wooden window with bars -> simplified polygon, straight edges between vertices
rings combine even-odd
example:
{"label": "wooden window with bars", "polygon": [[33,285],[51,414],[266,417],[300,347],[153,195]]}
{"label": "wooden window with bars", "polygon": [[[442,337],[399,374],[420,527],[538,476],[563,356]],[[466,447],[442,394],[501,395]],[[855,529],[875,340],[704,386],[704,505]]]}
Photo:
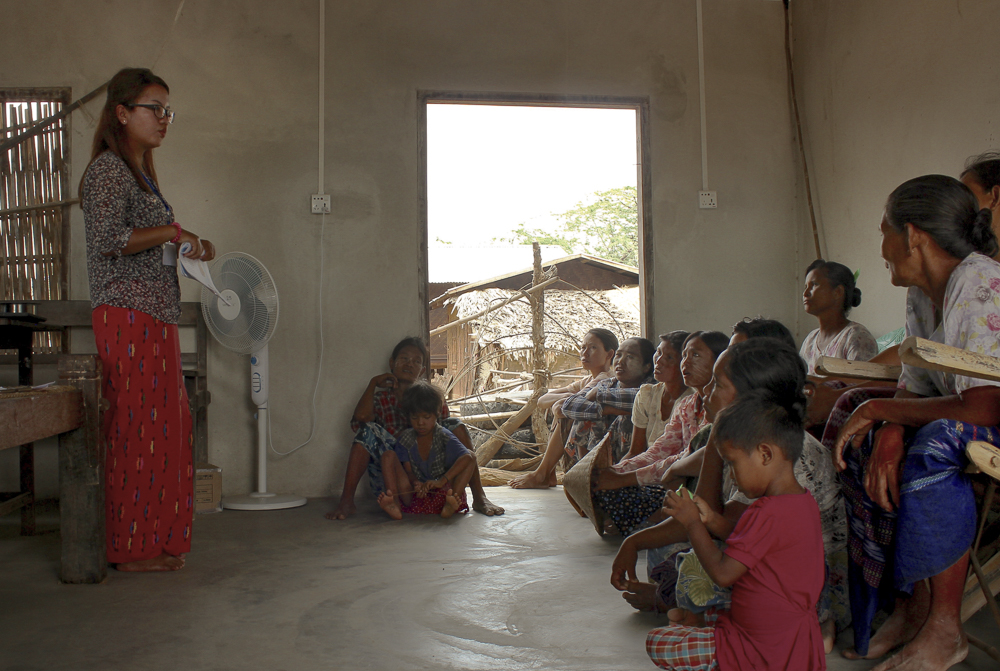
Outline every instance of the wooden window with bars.
{"label": "wooden window with bars", "polygon": [[[69,237],[69,213],[70,201],[69,166],[70,161],[67,120],[59,119],[35,134],[0,152],[0,301],[60,300],[68,297],[68,275],[67,252]],[[0,144],[33,128],[40,122],[58,113],[70,102],[70,88],[0,88]],[[54,333],[36,334],[35,347],[38,353],[54,353],[60,350],[60,338]]]}

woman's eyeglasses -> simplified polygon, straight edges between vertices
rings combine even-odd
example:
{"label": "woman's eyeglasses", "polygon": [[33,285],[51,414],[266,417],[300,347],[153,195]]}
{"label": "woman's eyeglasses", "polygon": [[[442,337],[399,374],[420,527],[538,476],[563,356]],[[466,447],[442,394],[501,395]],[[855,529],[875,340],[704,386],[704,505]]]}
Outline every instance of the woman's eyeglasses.
{"label": "woman's eyeglasses", "polygon": [[131,108],[140,107],[146,108],[152,110],[156,118],[160,120],[166,118],[168,123],[171,124],[174,122],[175,112],[159,104],[131,104],[126,106]]}

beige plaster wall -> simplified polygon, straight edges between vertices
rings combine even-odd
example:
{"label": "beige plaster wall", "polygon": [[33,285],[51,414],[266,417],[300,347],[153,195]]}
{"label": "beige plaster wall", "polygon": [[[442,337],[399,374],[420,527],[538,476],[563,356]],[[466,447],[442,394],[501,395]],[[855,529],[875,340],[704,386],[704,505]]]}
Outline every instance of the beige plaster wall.
{"label": "beige plaster wall", "polygon": [[[369,377],[384,369],[392,344],[420,326],[417,253],[420,231],[417,90],[438,90],[636,96],[649,97],[654,235],[655,332],[673,328],[726,328],[742,316],[761,312],[793,321],[797,304],[795,177],[781,40],[781,3],[758,0],[712,0],[704,4],[710,184],[719,193],[719,210],[698,210],[697,192],[701,185],[695,4],[692,0],[522,0],[501,3],[463,0],[396,0],[327,4],[326,189],[333,197],[333,214],[326,219],[323,303],[326,347],[317,402],[319,417],[315,441],[287,458],[270,457],[271,488],[317,497],[339,491],[349,440],[348,418]],[[203,1],[169,2],[8,2],[0,28],[0,86],[72,86],[75,97],[93,89],[123,65],[151,65],[170,85],[178,117],[156,159],[162,185],[181,222],[214,241],[220,251],[241,250],[257,256],[273,273],[281,295],[281,322],[270,345],[273,436],[277,449],[286,450],[308,437],[312,388],[317,375],[320,217],[308,214],[307,199],[316,188],[318,2]],[[226,494],[251,490],[255,433],[248,390],[247,361],[212,343],[210,354],[210,455],[223,469]],[[78,180],[87,160],[98,103],[73,116],[73,180]],[[87,296],[81,215],[73,210],[73,297]],[[198,299],[194,284],[182,280],[185,301]]]}
{"label": "beige plaster wall", "polygon": [[[851,315],[879,335],[904,325],[905,289],[892,287],[879,252],[878,226],[885,200],[893,189],[907,179],[932,172],[958,176],[967,157],[998,146],[996,135],[1000,92],[997,87],[1000,46],[994,37],[1000,23],[993,3],[965,0],[924,2],[845,0],[795,0],[793,4],[795,61],[807,138],[807,149],[823,236],[823,251],[826,257],[859,269],[863,302]],[[810,238],[803,237],[802,268],[815,256]],[[804,325],[814,327],[816,322],[803,313]]]}

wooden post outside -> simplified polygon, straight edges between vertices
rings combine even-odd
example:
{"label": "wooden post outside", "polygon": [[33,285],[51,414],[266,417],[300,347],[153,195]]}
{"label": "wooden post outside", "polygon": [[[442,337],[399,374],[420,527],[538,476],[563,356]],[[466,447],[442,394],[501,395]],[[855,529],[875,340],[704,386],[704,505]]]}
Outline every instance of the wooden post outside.
{"label": "wooden post outside", "polygon": [[537,399],[540,394],[536,390],[529,399],[528,403],[516,414],[501,425],[494,435],[476,450],[477,463],[482,466],[486,465],[501,448],[506,440],[531,416],[536,406]]}
{"label": "wooden post outside", "polygon": [[[538,291],[529,296],[532,312],[532,335],[533,351],[532,355],[533,391],[533,398],[537,399],[547,391],[548,373],[545,351],[544,314],[544,291]],[[549,437],[547,425],[545,419],[546,414],[545,410],[536,407],[532,412],[531,419],[532,430],[537,444],[547,445]],[[539,244],[536,240],[533,244],[533,265],[532,288],[538,287],[543,281],[540,248]]]}
{"label": "wooden post outside", "polygon": [[101,583],[107,578],[106,540],[105,536],[104,447],[100,431],[100,413],[102,369],[100,360],[94,355],[61,355],[58,364],[60,383],[73,386],[82,391],[83,421],[80,427],[59,435],[60,511],[61,554],[60,579],[67,583]]}

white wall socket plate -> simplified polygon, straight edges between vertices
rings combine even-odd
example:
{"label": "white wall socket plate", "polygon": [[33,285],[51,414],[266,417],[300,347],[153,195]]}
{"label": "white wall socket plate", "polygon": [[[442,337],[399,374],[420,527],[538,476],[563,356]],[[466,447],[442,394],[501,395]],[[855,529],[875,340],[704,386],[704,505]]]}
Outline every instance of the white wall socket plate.
{"label": "white wall socket plate", "polygon": [[714,191],[699,191],[699,208],[704,209],[713,209],[717,208],[717,193]]}
{"label": "white wall socket plate", "polygon": [[316,194],[311,195],[311,212],[314,214],[321,214],[330,213],[331,209],[331,196],[327,194],[324,195]]}

